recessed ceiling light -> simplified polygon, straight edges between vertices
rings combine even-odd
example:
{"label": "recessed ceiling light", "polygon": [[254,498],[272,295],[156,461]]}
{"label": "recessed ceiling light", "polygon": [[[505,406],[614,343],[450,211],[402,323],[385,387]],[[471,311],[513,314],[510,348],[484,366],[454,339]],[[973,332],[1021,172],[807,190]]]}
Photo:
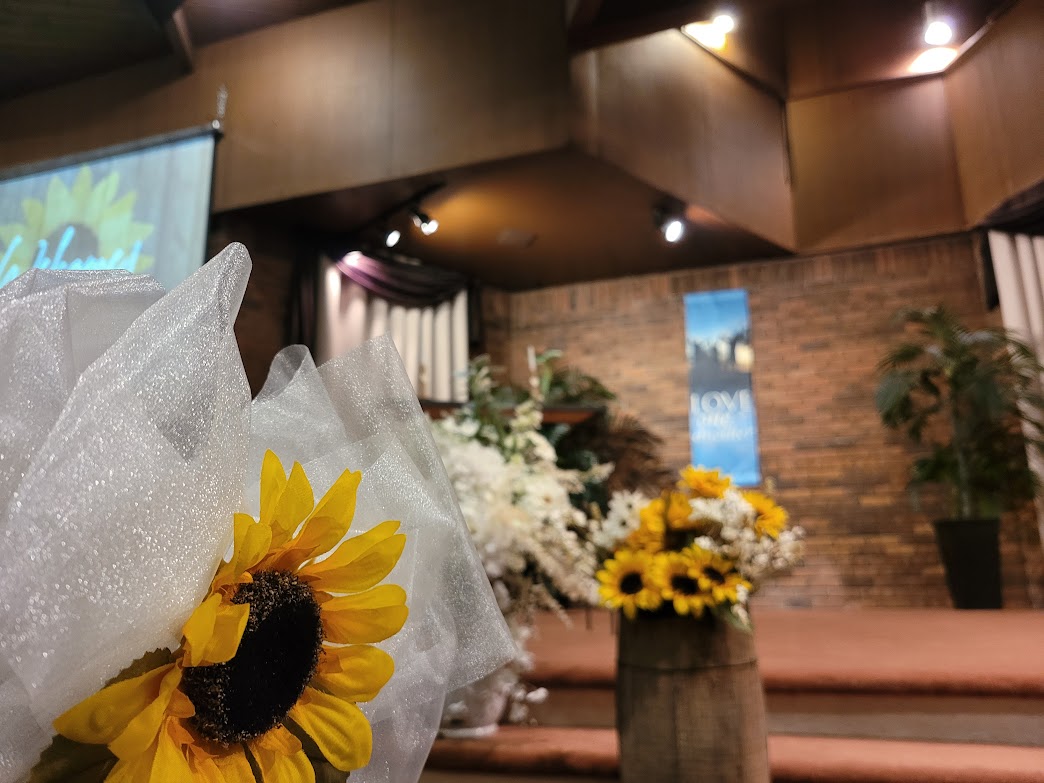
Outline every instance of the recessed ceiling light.
{"label": "recessed ceiling light", "polygon": [[929,74],[943,71],[956,59],[958,52],[954,47],[934,47],[921,53],[909,66],[909,72],[915,74]]}
{"label": "recessed ceiling light", "polygon": [[385,237],[385,245],[388,247],[393,247],[401,240],[401,231],[393,229],[386,232]]}

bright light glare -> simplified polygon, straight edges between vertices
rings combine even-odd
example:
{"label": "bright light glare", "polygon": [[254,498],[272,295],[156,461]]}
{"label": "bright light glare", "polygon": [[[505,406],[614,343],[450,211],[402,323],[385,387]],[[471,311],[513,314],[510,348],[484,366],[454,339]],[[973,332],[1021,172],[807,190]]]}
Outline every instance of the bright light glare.
{"label": "bright light glare", "polygon": [[946,21],[937,19],[929,23],[926,28],[924,34],[924,39],[926,43],[932,46],[944,46],[953,40],[954,34],[952,27]]}
{"label": "bright light glare", "polygon": [[725,30],[713,23],[702,22],[700,23],[692,23],[685,25],[682,29],[683,32],[698,43],[706,48],[716,50],[720,50],[724,48],[726,44],[727,34]]}
{"label": "bright light glare", "polygon": [[916,74],[925,74],[943,71],[954,61],[958,53],[956,49],[951,47],[936,47],[923,52],[909,65],[909,72]]}
{"label": "bright light glare", "polygon": [[440,223],[434,219],[429,219],[420,225],[421,230],[424,235],[429,236],[437,232]]}
{"label": "bright light glare", "polygon": [[663,233],[666,241],[673,244],[681,240],[685,231],[684,223],[680,220],[675,218],[668,221],[663,228]]}
{"label": "bright light glare", "polygon": [[730,14],[722,13],[714,17],[711,23],[711,25],[725,34],[729,33],[735,30],[736,26],[736,21]]}
{"label": "bright light glare", "polygon": [[396,245],[399,241],[401,237],[401,232],[395,229],[393,229],[386,234],[385,241],[387,247],[392,247]]}

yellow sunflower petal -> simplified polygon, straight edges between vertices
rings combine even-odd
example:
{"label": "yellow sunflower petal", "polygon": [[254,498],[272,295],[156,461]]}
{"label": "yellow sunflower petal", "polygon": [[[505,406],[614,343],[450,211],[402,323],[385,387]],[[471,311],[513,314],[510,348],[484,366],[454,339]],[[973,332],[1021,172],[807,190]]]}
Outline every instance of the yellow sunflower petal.
{"label": "yellow sunflower petal", "polygon": [[409,609],[405,606],[406,592],[398,585],[382,585],[367,591],[352,595],[328,599],[320,605],[325,639],[335,644],[367,644],[383,641],[399,631],[407,619]]}
{"label": "yellow sunflower petal", "polygon": [[373,699],[380,691],[393,675],[395,668],[394,659],[384,651],[368,645],[357,645],[340,648],[326,648],[315,679],[318,685],[326,691],[352,702],[364,702]]}
{"label": "yellow sunflower petal", "polygon": [[77,742],[89,744],[108,744],[118,737],[135,717],[144,710],[158,697],[161,684],[167,674],[174,668],[174,664],[167,664],[137,677],[107,686],[69,710],[54,721],[54,727],[58,733]]}
{"label": "yellow sunflower petal", "polygon": [[309,481],[300,464],[295,462],[284,487],[276,503],[269,521],[272,529],[272,548],[281,547],[293,536],[297,529],[314,509],[314,498]]}
{"label": "yellow sunflower petal", "polygon": [[225,604],[220,594],[212,594],[196,609],[183,628],[185,655],[185,664],[190,667],[226,662],[235,655],[245,629],[249,614],[249,604]]}
{"label": "yellow sunflower petal", "polygon": [[167,719],[166,712],[176,688],[181,684],[182,670],[174,665],[162,680],[157,698],[129,722],[124,730],[109,744],[109,748],[119,759],[129,759],[139,756],[155,743],[158,734],[162,737],[168,733],[160,731]]}
{"label": "yellow sunflower petal", "polygon": [[368,531],[343,543],[331,556],[320,562],[307,564],[299,573],[300,577],[310,582],[315,589],[331,593],[350,593],[369,589],[386,577],[396,565],[402,553],[406,539],[405,534],[394,535],[401,524],[397,521],[387,521]]}
{"label": "yellow sunflower petal", "polygon": [[250,743],[250,750],[261,772],[263,783],[315,783],[314,770],[310,761],[302,749],[301,742],[283,727],[278,727]]}
{"label": "yellow sunflower petal", "polygon": [[272,537],[271,528],[267,525],[257,523],[253,518],[245,514],[234,514],[234,547],[232,559],[228,563],[223,562],[219,568],[212,586],[212,591],[234,582],[246,571],[259,563],[269,551]]}
{"label": "yellow sunflower petal", "polygon": [[274,568],[296,570],[305,560],[322,555],[331,550],[348,532],[354,516],[358,487],[362,478],[362,473],[345,470],[330,488],[307,519],[300,533],[288,544],[286,553],[279,557]]}
{"label": "yellow sunflower petal", "polygon": [[358,707],[333,695],[326,694],[309,687],[289,713],[290,717],[311,737],[327,760],[337,769],[347,772],[361,768],[369,762],[372,750],[372,732],[368,721]]}
{"label": "yellow sunflower petal", "polygon": [[265,454],[262,467],[260,485],[260,521],[269,526],[275,512],[276,506],[286,484],[286,473],[280,461],[275,453],[269,450]]}
{"label": "yellow sunflower petal", "polygon": [[224,783],[255,783],[255,778],[249,762],[241,747],[229,747],[229,752],[213,759],[214,763],[222,775]]}
{"label": "yellow sunflower petal", "polygon": [[141,752],[131,757],[120,760],[106,778],[105,783],[170,783],[174,781],[193,781],[191,768],[180,746],[174,740],[168,730],[162,730],[150,745]]}

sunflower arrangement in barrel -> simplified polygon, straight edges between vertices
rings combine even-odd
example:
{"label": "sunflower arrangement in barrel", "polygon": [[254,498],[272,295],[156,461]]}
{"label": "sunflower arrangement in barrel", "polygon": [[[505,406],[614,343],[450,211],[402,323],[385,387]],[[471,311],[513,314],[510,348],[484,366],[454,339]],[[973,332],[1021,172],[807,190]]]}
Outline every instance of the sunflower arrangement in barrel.
{"label": "sunflower arrangement in barrel", "polygon": [[620,529],[621,537],[597,575],[602,603],[633,620],[641,613],[675,614],[697,618],[715,616],[739,628],[750,629],[749,598],[769,577],[785,572],[802,560],[804,531],[790,524],[788,513],[765,493],[734,487],[730,478],[717,470],[690,466],[681,472],[681,481],[655,498],[627,504],[634,511]]}

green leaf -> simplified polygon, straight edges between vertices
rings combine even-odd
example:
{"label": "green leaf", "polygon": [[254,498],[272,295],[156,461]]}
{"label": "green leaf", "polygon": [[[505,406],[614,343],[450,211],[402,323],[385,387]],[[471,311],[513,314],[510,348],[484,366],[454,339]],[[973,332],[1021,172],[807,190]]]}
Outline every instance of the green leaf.
{"label": "green leaf", "polygon": [[286,720],[283,725],[302,743],[302,748],[312,765],[315,772],[315,783],[344,783],[350,775],[337,769],[331,764],[327,760],[312,738],[298,725],[290,720]]}
{"label": "green leaf", "polygon": [[28,783],[102,783],[119,760],[103,745],[92,745],[79,743],[58,735],[42,753],[40,759],[29,774]]}
{"label": "green leaf", "polygon": [[[29,774],[28,783],[92,783],[104,781],[118,760],[105,745],[81,744],[57,734],[49,746],[42,752],[39,760]],[[141,656],[108,682],[106,686],[136,677],[172,662],[175,658],[169,649],[157,649]]]}

